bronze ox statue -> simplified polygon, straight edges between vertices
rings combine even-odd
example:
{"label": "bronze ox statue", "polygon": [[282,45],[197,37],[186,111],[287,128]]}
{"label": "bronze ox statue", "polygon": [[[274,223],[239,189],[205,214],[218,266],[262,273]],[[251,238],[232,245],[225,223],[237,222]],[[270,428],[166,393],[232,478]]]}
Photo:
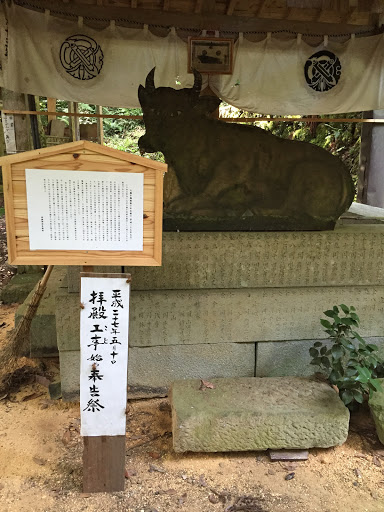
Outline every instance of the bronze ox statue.
{"label": "bronze ox statue", "polygon": [[340,215],[348,209],[354,197],[354,186],[348,170],[340,160],[323,149],[308,143],[283,139],[257,127],[226,123],[212,118],[210,114],[218,108],[221,99],[210,96],[200,96],[202,81],[200,73],[194,71],[194,87],[177,90],[167,87],[155,87],[154,80],[155,67],[147,76],[145,87],[140,85],[138,93],[147,133],[138,140],[141,153],[162,152],[169,167],[164,197],[164,213],[170,227],[184,229],[254,229],[303,230],[332,229]]}

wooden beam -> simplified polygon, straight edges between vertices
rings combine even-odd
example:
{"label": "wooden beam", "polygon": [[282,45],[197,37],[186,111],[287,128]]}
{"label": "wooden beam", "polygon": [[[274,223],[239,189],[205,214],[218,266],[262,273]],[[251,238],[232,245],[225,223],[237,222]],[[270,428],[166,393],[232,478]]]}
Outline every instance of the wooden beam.
{"label": "wooden beam", "polygon": [[[316,122],[318,123],[329,122],[373,123],[384,124],[384,118],[377,119],[375,118],[364,119],[360,118],[330,118],[308,117],[272,117],[264,116],[262,117],[257,117],[243,118],[239,117],[231,118],[220,118],[221,121],[230,122],[228,123],[237,122],[242,123],[244,122],[248,123],[265,121],[294,122]],[[12,110],[4,109],[1,111],[5,114],[24,115],[45,115],[49,114],[57,116],[82,117],[110,118],[133,119],[140,120],[144,117],[139,115],[132,116],[128,115],[108,114],[96,114],[72,112],[54,112],[40,111]]]}
{"label": "wooden beam", "polygon": [[170,0],[163,0],[163,11],[168,11],[169,9],[170,4]]}
{"label": "wooden beam", "polygon": [[[270,19],[258,19],[254,16],[230,16],[218,14],[211,12],[199,14],[184,14],[170,11],[166,12],[149,9],[108,6],[108,10],[103,6],[79,4],[67,4],[55,2],[48,0],[31,0],[30,5],[43,10],[48,8],[53,16],[57,13],[66,14],[72,17],[83,16],[84,20],[88,18],[105,19],[106,15],[111,19],[118,19],[151,25],[159,25],[167,27],[175,26],[181,29],[197,29],[201,30],[212,28],[220,31],[237,32],[270,32],[282,30],[305,34],[334,35],[355,33],[361,31],[369,31],[377,34],[377,28],[373,25],[351,25],[340,23],[325,23]],[[25,6],[29,4],[29,0],[14,0]]]}
{"label": "wooden beam", "polygon": [[230,0],[228,6],[226,14],[229,16],[233,14],[234,10],[235,7],[238,1],[239,0]]}
{"label": "wooden beam", "polygon": [[135,119],[140,120],[144,117],[141,115],[131,115],[109,114],[100,114],[84,113],[74,112],[44,111],[18,110],[1,109],[6,114],[32,115],[46,116],[49,115],[55,117],[59,116],[76,117],[113,118],[120,119]]}

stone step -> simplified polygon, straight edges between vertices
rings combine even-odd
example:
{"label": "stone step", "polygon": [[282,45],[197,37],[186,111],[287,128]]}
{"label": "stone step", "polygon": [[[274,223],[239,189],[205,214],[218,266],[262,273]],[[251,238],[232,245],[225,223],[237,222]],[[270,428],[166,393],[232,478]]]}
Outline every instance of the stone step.
{"label": "stone step", "polygon": [[215,452],[278,449],[306,449],[314,447],[324,448],[343,444],[347,439],[349,423],[349,412],[334,390],[326,384],[306,378],[292,377],[278,378],[235,378],[213,379],[214,389],[206,388],[200,390],[201,380],[183,380],[174,382],[171,388],[172,422],[173,426],[173,444],[175,452]]}

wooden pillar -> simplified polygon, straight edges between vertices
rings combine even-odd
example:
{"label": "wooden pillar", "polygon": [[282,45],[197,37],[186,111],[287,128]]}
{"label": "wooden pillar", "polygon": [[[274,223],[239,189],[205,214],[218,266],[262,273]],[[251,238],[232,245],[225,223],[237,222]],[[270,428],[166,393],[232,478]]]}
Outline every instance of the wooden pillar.
{"label": "wooden pillar", "polygon": [[[373,123],[363,123],[361,130],[361,140],[359,164],[359,169],[357,187],[357,201],[361,203],[367,204],[367,191],[368,179],[370,163],[372,139],[372,133]],[[372,118],[373,116],[373,111],[366,112],[363,112],[363,117]]]}
{"label": "wooden pillar", "polygon": [[[104,144],[104,136],[103,123],[103,119],[104,118],[101,117],[97,118],[97,135],[98,143],[100,144]],[[102,115],[103,114],[102,109],[104,107],[100,106],[97,106],[96,109],[96,113],[100,115]]]}
{"label": "wooden pillar", "polygon": [[[47,108],[48,112],[55,112],[56,110],[56,98],[47,98]],[[48,115],[48,123],[53,120],[56,119],[56,116],[50,115]]]}
{"label": "wooden pillar", "polygon": [[[80,140],[80,128],[79,117],[75,116],[71,116],[70,121],[71,119],[71,126],[72,140],[75,141]],[[78,112],[78,104],[75,102],[69,102],[68,108],[69,112],[76,113]]]}
{"label": "wooden pillar", "polygon": [[[16,144],[16,152],[22,152],[32,150],[32,143],[30,131],[30,123],[27,115],[14,115],[14,124]],[[2,96],[3,108],[5,110],[27,110],[25,95],[14,92],[4,88],[1,91]]]}
{"label": "wooden pillar", "polygon": [[[384,171],[382,163],[384,159],[384,124],[374,123],[370,129],[366,128],[362,129],[362,139],[360,159],[361,164],[358,189],[363,188],[359,191],[362,202],[372,206],[384,208]],[[374,110],[371,117],[379,119],[384,117],[384,110]]]}

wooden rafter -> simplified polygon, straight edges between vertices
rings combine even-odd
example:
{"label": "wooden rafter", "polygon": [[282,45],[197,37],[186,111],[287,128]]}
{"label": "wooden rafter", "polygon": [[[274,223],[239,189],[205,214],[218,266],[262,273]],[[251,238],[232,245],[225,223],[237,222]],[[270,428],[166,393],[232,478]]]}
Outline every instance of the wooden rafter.
{"label": "wooden rafter", "polygon": [[261,14],[267,2],[267,0],[260,0],[260,4],[255,14],[256,17],[259,17]]}
{"label": "wooden rafter", "polygon": [[[112,5],[107,7],[94,5],[67,3],[49,0],[24,0],[13,0],[17,3],[20,1],[20,5],[30,4],[32,8],[44,10],[49,9],[52,16],[56,13],[65,14],[71,17],[78,16],[84,17],[85,23],[88,18],[105,20],[106,16],[110,19],[131,21],[136,24],[161,25],[167,27],[174,26],[180,29],[193,29],[204,30],[213,27],[217,30],[231,32],[270,32],[282,30],[287,30],[291,32],[330,35],[356,33],[360,31],[376,33],[377,29],[372,23],[363,25],[338,23],[332,23],[286,20],[270,18],[256,19],[267,0],[262,0],[258,13],[251,16],[229,16],[205,11],[205,6],[202,0],[196,0],[195,11],[202,4],[202,13],[185,13],[152,9],[147,9],[131,7],[122,7]],[[137,0],[131,0],[131,6],[134,1],[137,6]]]}
{"label": "wooden rafter", "polygon": [[228,16],[233,14],[234,10],[235,7],[238,1],[239,0],[229,0],[229,4],[228,5],[226,14],[228,15]]}
{"label": "wooden rafter", "polygon": [[314,16],[313,20],[317,22],[320,22],[321,19],[324,11],[320,8],[321,9],[317,9],[317,11],[315,15]]}
{"label": "wooden rafter", "polygon": [[342,18],[342,22],[345,23],[349,23],[353,18],[353,16],[357,10],[357,7],[351,7],[344,17]]}

